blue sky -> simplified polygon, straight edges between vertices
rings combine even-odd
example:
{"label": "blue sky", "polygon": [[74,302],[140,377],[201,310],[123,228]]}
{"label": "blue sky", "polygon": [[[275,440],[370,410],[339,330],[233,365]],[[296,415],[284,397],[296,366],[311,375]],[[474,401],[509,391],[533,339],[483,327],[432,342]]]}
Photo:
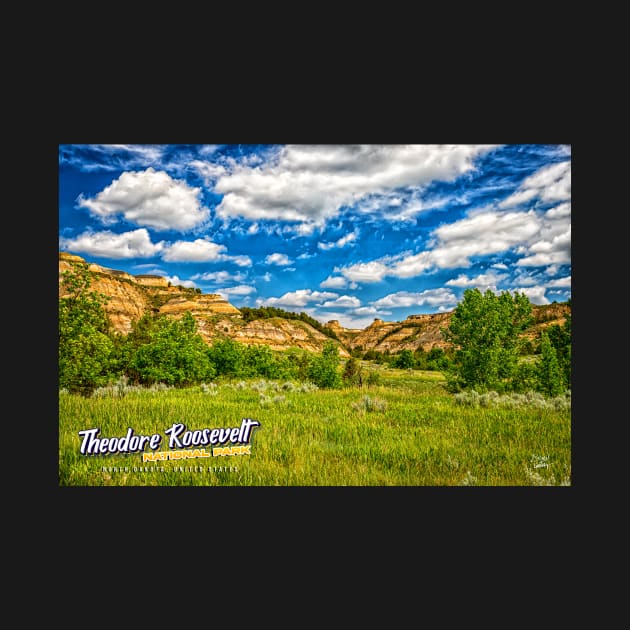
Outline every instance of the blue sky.
{"label": "blue sky", "polygon": [[175,284],[200,288],[203,293],[219,293],[237,307],[273,306],[313,316],[323,323],[335,319],[348,328],[364,328],[376,318],[397,322],[412,314],[453,311],[467,287],[525,293],[535,305],[566,301],[571,295],[571,145],[329,145],[59,145],[59,248],[104,266],[139,274],[160,274]]}

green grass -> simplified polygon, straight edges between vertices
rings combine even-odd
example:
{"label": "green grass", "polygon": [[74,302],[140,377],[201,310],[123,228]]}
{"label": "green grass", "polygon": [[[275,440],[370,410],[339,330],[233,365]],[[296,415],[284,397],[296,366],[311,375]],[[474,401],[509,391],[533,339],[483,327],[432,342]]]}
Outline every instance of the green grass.
{"label": "green grass", "polygon": [[[482,407],[460,405],[445,389],[441,373],[380,368],[381,384],[375,387],[332,390],[300,391],[300,383],[292,386],[258,380],[224,383],[210,389],[198,387],[160,391],[131,389],[122,397],[107,396],[86,398],[61,392],[59,400],[59,484],[65,486],[211,485],[262,486],[334,486],[569,485],[571,472],[571,411],[531,406],[509,407],[498,404]],[[251,441],[251,455],[143,463],[141,454],[84,456],[80,452],[80,430],[100,427],[100,437],[121,437],[131,426],[136,434],[163,434],[161,450],[169,450],[164,430],[176,422],[184,422],[189,430],[240,425],[242,417],[261,422]]]}

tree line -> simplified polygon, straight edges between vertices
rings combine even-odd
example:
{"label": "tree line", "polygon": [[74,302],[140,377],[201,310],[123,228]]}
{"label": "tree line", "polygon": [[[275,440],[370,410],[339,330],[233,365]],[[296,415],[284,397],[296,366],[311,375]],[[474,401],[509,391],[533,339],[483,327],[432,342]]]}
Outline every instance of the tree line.
{"label": "tree line", "polygon": [[239,308],[244,322],[249,322],[258,319],[267,319],[276,317],[285,319],[298,320],[307,323],[323,334],[337,341],[338,337],[334,331],[321,323],[304,312],[297,313],[288,311],[277,307],[268,306],[264,307],[243,307]]}
{"label": "tree line", "polygon": [[111,331],[105,308],[107,297],[90,289],[91,278],[87,268],[79,267],[76,271],[63,273],[62,282],[66,295],[59,299],[59,387],[72,392],[89,394],[97,387],[105,385],[124,375],[134,384],[147,385],[158,383],[181,387],[215,380],[219,377],[244,378],[260,376],[264,378],[309,381],[320,387],[340,387],[343,381],[339,368],[340,359],[337,345],[332,340],[325,342],[322,353],[316,354],[294,347],[282,352],[275,352],[265,345],[246,346],[227,337],[216,339],[209,347],[197,331],[197,323],[188,311],[179,320],[160,314],[146,314],[132,323],[132,330],[126,335]]}
{"label": "tree line", "polygon": [[[132,324],[132,331],[126,335],[111,332],[105,308],[107,297],[90,289],[91,277],[86,267],[80,266],[74,271],[64,273],[62,278],[65,294],[59,301],[59,387],[85,394],[124,375],[135,384],[148,385],[159,383],[176,386],[185,386],[214,380],[219,377],[238,378],[256,377],[308,381],[326,388],[377,382],[376,373],[364,374],[359,358],[406,369],[435,369],[445,373],[449,390],[455,392],[467,389],[502,392],[535,390],[550,396],[558,395],[571,388],[571,315],[564,324],[547,326],[540,334],[540,354],[536,357],[523,357],[524,348],[532,343],[521,335],[533,321],[531,304],[524,294],[504,292],[498,295],[489,290],[483,293],[476,289],[467,289],[453,314],[448,328],[442,330],[443,337],[451,346],[448,350],[433,348],[429,352],[404,350],[394,355],[369,350],[363,354],[355,350],[341,371],[338,347],[332,340],[325,342],[322,352],[316,354],[295,347],[278,353],[263,345],[246,346],[227,337],[216,339],[209,347],[197,331],[197,323],[188,311],[179,320],[159,314],[146,314]],[[272,307],[257,309],[241,309],[246,321],[262,317],[286,317],[288,312]],[[311,323],[308,315],[291,313],[291,318]],[[334,332],[316,322],[321,329]]]}

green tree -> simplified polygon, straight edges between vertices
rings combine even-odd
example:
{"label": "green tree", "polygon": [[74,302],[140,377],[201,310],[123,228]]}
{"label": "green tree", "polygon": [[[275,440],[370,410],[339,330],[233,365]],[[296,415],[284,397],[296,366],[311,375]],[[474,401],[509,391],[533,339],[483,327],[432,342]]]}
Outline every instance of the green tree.
{"label": "green tree", "polygon": [[550,341],[555,350],[559,366],[563,374],[564,383],[566,387],[570,388],[572,379],[571,374],[571,351],[572,333],[571,335],[572,319],[570,314],[565,318],[565,323],[561,326],[557,325],[553,325],[547,328],[546,331]]}
{"label": "green tree", "polygon": [[337,346],[331,341],[325,341],[321,354],[315,356],[311,361],[308,372],[309,379],[316,385],[321,388],[337,388],[341,386],[342,380],[338,370],[340,360]]}
{"label": "green tree", "polygon": [[483,295],[480,289],[466,289],[462,300],[454,311],[448,329],[442,329],[442,333],[446,341],[451,342],[455,348],[455,356],[447,371],[447,378],[451,389],[472,388],[483,390],[493,389],[499,391],[509,389],[516,372],[521,341],[519,335],[533,321],[531,304],[526,296],[517,292],[513,295],[506,291],[498,295],[488,289]]}
{"label": "green tree", "polygon": [[414,350],[414,361],[416,369],[423,370],[429,369],[427,364],[428,360],[427,354],[422,346],[420,346]]}
{"label": "green tree", "polygon": [[208,350],[208,356],[216,371],[217,375],[222,376],[237,377],[243,374],[245,362],[245,346],[237,342],[230,338],[217,339]]}
{"label": "green tree", "polygon": [[556,351],[547,334],[544,330],[541,334],[541,356],[538,363],[538,390],[549,396],[556,396],[562,393],[565,389],[565,384],[563,372],[558,361]]}
{"label": "green tree", "polygon": [[266,345],[253,345],[244,348],[243,355],[243,371],[245,376],[259,376],[271,379],[279,378],[280,372],[280,367],[271,349]]}
{"label": "green tree", "polygon": [[108,317],[104,309],[107,299],[105,295],[90,290],[91,276],[86,265],[76,265],[74,271],[65,271],[62,276],[62,289],[65,297],[59,298],[58,315],[59,342],[58,351],[59,387],[84,394],[88,394],[96,387],[106,383],[109,373],[114,345],[110,336]]}
{"label": "green tree", "polygon": [[346,361],[342,377],[344,384],[351,386],[361,386],[363,383],[363,373],[362,366],[359,360],[352,356]]}
{"label": "green tree", "polygon": [[433,347],[427,355],[426,369],[437,371],[444,371],[448,370],[450,363],[448,357],[443,348],[437,347]]}
{"label": "green tree", "polygon": [[311,354],[309,351],[296,347],[292,347],[278,355],[277,363],[279,372],[278,378],[289,379],[294,379],[300,381],[305,381],[309,379],[309,374],[311,362]]}
{"label": "green tree", "polygon": [[392,362],[392,366],[397,368],[408,369],[413,368],[415,364],[414,356],[412,351],[408,349],[403,349],[396,357]]}
{"label": "green tree", "polygon": [[208,357],[207,346],[197,331],[197,325],[190,312],[186,311],[178,321],[163,315],[157,316],[151,326],[144,322],[140,333],[146,335],[146,342],[138,347],[131,358],[129,368],[137,380],[145,384],[162,383],[170,385],[183,386],[196,383],[214,378],[215,370]]}

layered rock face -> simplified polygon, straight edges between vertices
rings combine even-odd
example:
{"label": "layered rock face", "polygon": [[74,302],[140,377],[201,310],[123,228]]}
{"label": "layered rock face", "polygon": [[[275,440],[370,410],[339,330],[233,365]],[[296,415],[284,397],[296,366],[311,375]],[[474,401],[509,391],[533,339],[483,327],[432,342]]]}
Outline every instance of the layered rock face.
{"label": "layered rock face", "polygon": [[402,322],[386,322],[380,319],[375,319],[373,323],[349,341],[348,345],[352,348],[358,348],[365,351],[372,349],[381,352],[398,353],[404,349],[415,350],[420,347],[427,351],[435,347],[447,347],[439,330],[443,327],[447,327],[450,317],[450,313],[441,313],[428,315],[412,315]]}
{"label": "layered rock face", "polygon": [[[421,348],[427,352],[434,348],[446,348],[450,345],[444,341],[441,329],[448,328],[453,312],[413,315],[401,322],[387,322],[377,318],[367,328],[360,330],[342,328],[337,320],[330,321],[325,325],[332,329],[349,350],[358,349],[364,352],[371,349],[384,353],[397,354],[404,349],[415,350]],[[539,336],[541,330],[552,325],[563,325],[572,308],[564,302],[546,305],[532,305],[533,325],[524,333],[525,337],[533,339]]]}
{"label": "layered rock face", "polygon": [[76,265],[86,265],[92,276],[90,290],[101,293],[109,298],[104,308],[108,315],[114,330],[125,335],[131,331],[133,321],[150,312],[168,314],[179,318],[188,309],[196,319],[209,315],[224,314],[240,316],[240,311],[219,295],[211,294],[198,294],[191,290],[170,286],[166,278],[154,275],[146,275],[134,276],[122,271],[111,269],[87,262],[79,256],[60,252],[59,257],[59,297],[65,296],[62,281],[62,272],[74,270]]}
{"label": "layered rock face", "polygon": [[[293,346],[315,352],[320,352],[324,344],[329,338],[305,322],[298,320],[290,320],[279,318],[252,320],[235,331],[231,335],[235,340],[248,345],[262,343],[268,345],[273,349],[281,350]],[[348,357],[349,353],[340,345],[338,354],[343,357]]]}
{"label": "layered rock face", "polygon": [[[114,330],[127,335],[132,329],[132,323],[146,313],[157,313],[179,318],[188,310],[196,320],[199,333],[208,344],[221,337],[229,337],[247,345],[267,345],[273,349],[280,350],[295,347],[319,353],[329,338],[304,321],[279,318],[262,319],[244,322],[238,309],[218,294],[201,294],[193,289],[171,286],[163,276],[143,274],[135,276],[125,272],[86,262],[83,258],[66,252],[59,252],[59,296],[64,297],[62,275],[64,271],[72,271],[78,265],[86,265],[92,276],[91,290],[104,294],[109,298],[105,308]],[[448,327],[453,312],[411,316],[401,322],[386,322],[377,318],[366,329],[350,329],[342,327],[337,319],[329,321],[326,326],[334,332],[339,340],[339,355],[349,357],[349,350],[357,349],[363,352],[371,349],[384,353],[396,354],[405,349],[414,350],[421,348],[428,352],[434,347],[445,348],[449,346],[443,339],[440,329]],[[563,325],[572,308],[564,302],[533,307],[534,323],[524,335],[532,339],[539,336],[540,330],[555,324]]]}
{"label": "layered rock face", "polygon": [[[117,333],[128,334],[132,329],[132,323],[146,313],[158,313],[177,318],[189,311],[197,323],[197,330],[207,344],[211,344],[215,339],[226,336],[246,345],[268,345],[271,349],[280,350],[296,347],[314,352],[320,352],[328,338],[304,321],[278,318],[255,320],[247,323],[243,322],[240,311],[218,294],[200,294],[192,289],[170,286],[164,277],[146,274],[137,276],[91,263],[76,255],[59,252],[59,298],[66,295],[62,282],[62,272],[75,270],[77,265],[87,266],[92,276],[90,290],[104,294],[109,299],[104,307],[113,328]],[[339,354],[343,357],[350,356],[343,346],[339,346]]]}

